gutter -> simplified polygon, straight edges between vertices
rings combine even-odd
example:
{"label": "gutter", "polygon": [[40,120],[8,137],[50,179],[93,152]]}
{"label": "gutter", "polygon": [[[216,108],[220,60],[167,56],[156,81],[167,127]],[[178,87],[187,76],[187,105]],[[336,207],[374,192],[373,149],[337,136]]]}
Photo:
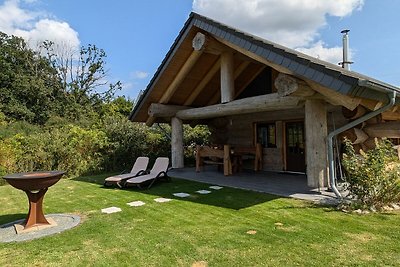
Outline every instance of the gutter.
{"label": "gutter", "polygon": [[331,187],[337,198],[341,199],[343,198],[336,186],[336,179],[334,171],[333,143],[333,138],[337,135],[377,115],[382,113],[395,105],[396,101],[396,95],[397,91],[389,89],[375,83],[365,80],[360,80],[359,83],[360,86],[364,86],[377,91],[386,93],[389,101],[386,105],[359,118],[335,130],[328,134],[327,140],[328,150],[329,175],[329,183]]}

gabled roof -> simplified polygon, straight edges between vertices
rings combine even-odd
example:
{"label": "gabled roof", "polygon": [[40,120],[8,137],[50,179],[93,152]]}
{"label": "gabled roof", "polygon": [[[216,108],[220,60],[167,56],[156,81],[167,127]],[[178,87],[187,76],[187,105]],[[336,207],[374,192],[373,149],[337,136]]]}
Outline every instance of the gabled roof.
{"label": "gabled roof", "polygon": [[[345,95],[354,96],[385,101],[387,100],[385,92],[395,91],[400,92],[399,88],[364,75],[351,71],[346,70],[338,66],[304,54],[233,28],[200,15],[196,13],[191,13],[188,19],[145,90],[138,99],[129,119],[135,121],[145,121],[147,116],[147,110],[150,104],[160,98],[158,90],[163,90],[162,84],[168,84],[168,78],[172,79],[173,76],[186,59],[192,48],[190,45],[195,33],[199,31],[212,36],[217,39],[230,44],[231,48],[237,47],[262,59],[264,63],[267,62],[273,67],[277,67],[285,69],[293,75],[302,79],[308,80],[327,88]],[[211,65],[216,60],[211,56],[203,59],[203,64],[207,64]],[[182,87],[181,91],[190,89],[188,85],[198,82],[195,78],[190,81],[190,76],[184,90]],[[183,104],[178,101],[168,104]]]}

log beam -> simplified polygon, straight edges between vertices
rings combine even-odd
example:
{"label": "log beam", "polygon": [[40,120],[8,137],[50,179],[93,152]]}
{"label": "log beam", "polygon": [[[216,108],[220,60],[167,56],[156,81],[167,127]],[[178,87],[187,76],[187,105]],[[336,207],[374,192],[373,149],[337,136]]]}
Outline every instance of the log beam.
{"label": "log beam", "polygon": [[207,73],[202,79],[201,81],[192,92],[185,102],[184,105],[187,106],[191,105],[204,88],[208,83],[214,76],[218,71],[220,68],[221,62],[220,57],[213,65],[209,71]]}
{"label": "log beam", "polygon": [[307,81],[307,83],[311,88],[319,93],[325,97],[325,100],[333,105],[338,105],[343,106],[350,110],[354,110],[361,102],[360,98],[351,97],[337,92],[324,87],[316,83],[311,81]]}
{"label": "log beam", "polygon": [[286,97],[281,97],[276,93],[264,95],[242,99],[232,101],[228,103],[209,106],[198,108],[189,109],[178,111],[175,115],[182,120],[203,119],[218,117],[241,114],[252,113],[266,111],[270,111],[288,109],[293,109],[301,107],[301,98],[288,96]]}
{"label": "log beam", "polygon": [[[170,100],[177,89],[189,72],[193,67],[201,55],[203,51],[204,50],[193,50],[192,52],[186,61],[178,72],[173,80],[167,88],[162,96],[158,102],[161,103],[166,103]],[[154,123],[155,117],[150,116],[146,122],[146,126],[150,126]]]}
{"label": "log beam", "polygon": [[227,46],[256,61],[269,66],[273,68],[282,73],[288,74],[292,74],[294,73],[285,68],[277,64],[275,64],[269,61],[264,58],[253,53],[239,46],[232,43],[221,38],[216,37],[215,39],[221,43]]}
{"label": "log beam", "polygon": [[192,47],[197,51],[203,51],[207,53],[218,55],[228,50],[231,49],[223,45],[222,44],[211,37],[204,34],[200,32],[198,32],[195,36],[192,41]]}
{"label": "log beam", "polygon": [[326,104],[323,100],[307,99],[305,103],[305,122],[306,152],[307,174],[307,183],[309,187],[316,188],[327,186],[327,173],[328,169],[327,150],[326,142],[327,134],[327,117]]}
{"label": "log beam", "polygon": [[380,108],[380,106],[381,108],[383,104],[382,102],[368,99],[362,99],[360,103],[363,106],[369,109],[370,110],[374,111]]}
{"label": "log beam", "polygon": [[183,125],[182,120],[179,119],[175,117],[174,116],[171,120],[171,154],[172,168],[183,168],[184,166],[184,158],[183,139]]}
{"label": "log beam", "polygon": [[358,118],[362,116],[367,113],[367,109],[364,106],[360,105],[353,110],[350,110],[344,107],[342,107],[342,112],[343,116],[347,119],[353,120]]}
{"label": "log beam", "polygon": [[344,140],[346,138],[353,144],[360,144],[365,142],[369,137],[363,130],[356,128],[352,128],[340,134],[340,139]]}
{"label": "log beam", "polygon": [[309,97],[315,94],[317,92],[313,90],[303,81],[287,74],[279,73],[277,77],[274,82],[274,85],[277,90],[278,94],[281,96],[286,96],[290,95],[295,96]]}
{"label": "log beam", "polygon": [[186,106],[173,105],[169,105],[156,103],[152,103],[149,108],[148,110],[148,114],[152,117],[161,117],[168,118],[175,117],[175,115],[178,111],[190,108]]}
{"label": "log beam", "polygon": [[375,137],[384,138],[382,137],[391,138],[400,138],[400,121],[391,121],[389,122],[384,122],[366,126],[363,130],[364,130],[366,134],[370,137]]}
{"label": "log beam", "polygon": [[381,114],[383,120],[387,120],[391,121],[400,120],[400,113],[396,111],[392,112],[394,111],[386,111]]}

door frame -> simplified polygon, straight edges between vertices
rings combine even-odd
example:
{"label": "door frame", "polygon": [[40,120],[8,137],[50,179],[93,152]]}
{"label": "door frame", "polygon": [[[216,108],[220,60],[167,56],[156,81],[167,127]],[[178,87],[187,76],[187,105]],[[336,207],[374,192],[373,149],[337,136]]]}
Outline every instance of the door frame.
{"label": "door frame", "polygon": [[306,159],[306,140],[305,136],[306,132],[305,125],[305,120],[303,119],[296,119],[292,120],[287,120],[283,121],[283,125],[282,138],[283,138],[282,143],[282,150],[283,159],[284,171],[291,171],[287,169],[287,130],[287,124],[290,123],[296,123],[300,122],[303,123],[303,127],[304,145],[304,159],[305,157],[304,164],[305,168],[307,168]]}

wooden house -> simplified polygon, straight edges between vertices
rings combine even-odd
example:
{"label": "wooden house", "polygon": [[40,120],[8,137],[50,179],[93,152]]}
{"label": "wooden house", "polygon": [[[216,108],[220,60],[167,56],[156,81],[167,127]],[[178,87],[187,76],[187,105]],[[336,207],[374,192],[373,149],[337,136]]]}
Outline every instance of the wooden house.
{"label": "wooden house", "polygon": [[[183,167],[183,155],[182,124],[204,124],[209,126],[215,142],[235,146],[254,146],[257,142],[263,145],[263,170],[306,172],[308,185],[315,188],[326,186],[328,182],[328,170],[333,168],[333,141],[338,135],[347,135],[354,143],[363,148],[368,148],[373,142],[373,137],[400,138],[399,123],[400,115],[395,102],[398,88],[374,79],[309,56],[222,24],[192,12],[146,89],[139,98],[130,116],[131,121],[144,122],[149,126],[155,123],[170,123],[172,127],[172,167],[177,168]],[[334,171],[329,175],[334,182]]]}

